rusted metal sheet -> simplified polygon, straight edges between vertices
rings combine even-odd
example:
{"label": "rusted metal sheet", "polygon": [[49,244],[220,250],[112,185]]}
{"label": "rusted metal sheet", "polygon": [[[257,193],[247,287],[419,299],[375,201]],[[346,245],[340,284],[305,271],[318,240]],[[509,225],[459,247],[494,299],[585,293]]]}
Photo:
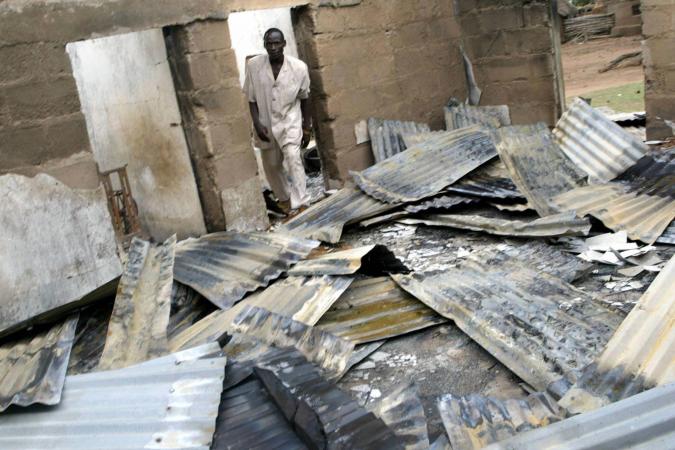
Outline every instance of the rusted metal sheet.
{"label": "rusted metal sheet", "polygon": [[597,362],[585,369],[583,375],[559,403],[573,413],[587,412],[612,402],[620,400],[650,388],[675,382],[675,258],[673,256],[615,333]]}
{"label": "rusted metal sheet", "polygon": [[511,125],[510,111],[507,105],[481,106],[474,106],[463,104],[459,104],[455,106],[445,107],[445,121],[447,130],[455,130],[474,125],[482,125],[491,128],[498,128]]}
{"label": "rusted metal sheet", "polygon": [[553,201],[561,210],[574,210],[579,217],[590,215],[600,220],[606,226],[614,231],[626,231],[630,238],[652,244],[660,237],[675,217],[675,199],[664,197],[638,194],[627,192],[628,188],[616,183],[609,183],[601,185],[594,185],[578,188],[556,197]]}
{"label": "rusted metal sheet", "polygon": [[352,278],[346,277],[341,277],[321,276],[323,277],[291,277],[276,283],[261,292],[247,298],[227,311],[217,311],[209,315],[170,340],[169,345],[173,351],[217,340],[225,334],[238,314],[246,308],[253,306],[266,309],[274,313],[286,316],[311,326],[315,325],[322,316],[338,299],[352,283]]}
{"label": "rusted metal sheet", "polygon": [[576,382],[581,371],[599,355],[623,318],[619,313],[606,309],[587,294],[558,278],[529,268],[523,261],[504,259],[501,264],[467,260],[458,267],[434,274],[393,275],[394,280],[402,287],[442,315],[453,320],[463,331],[521,378],[539,391],[548,391],[557,398],[563,395],[571,383]]}
{"label": "rusted metal sheet", "polygon": [[155,247],[150,242],[134,237],[129,248],[128,260],[119,285],[111,318],[109,322],[105,346],[98,366],[99,370],[117,369],[162,356],[168,353],[167,329],[169,322],[173,281],[174,252],[177,237],[173,236],[165,241],[163,245]]}
{"label": "rusted metal sheet", "polygon": [[256,367],[256,374],[286,418],[306,444],[312,448],[335,448],[404,449],[403,445],[391,430],[385,425],[383,421],[357,404],[349,395],[340,390],[333,384],[322,378],[314,366],[302,360],[302,356],[295,351],[289,351],[287,359],[281,359],[275,364],[269,364],[264,368]]}
{"label": "rusted metal sheet", "polygon": [[405,383],[400,385],[374,405],[368,408],[391,429],[401,442],[406,450],[427,450],[430,446],[425,413],[419,394],[418,388],[413,383]]}
{"label": "rusted metal sheet", "polygon": [[269,283],[278,277],[295,263],[304,258],[320,243],[282,233],[265,233],[259,232],[247,233],[223,232],[204,236],[198,239],[189,239],[181,242],[176,246],[175,257],[174,276],[176,280],[191,287],[222,309],[228,309],[250,292]]}
{"label": "rusted metal sheet", "polygon": [[498,151],[501,159],[507,167],[512,179],[518,188],[526,197],[529,203],[542,217],[559,212],[551,201],[554,196],[571,190],[584,184],[585,175],[568,159],[555,142],[553,136],[544,123],[533,125],[506,127],[496,131],[495,138]]}
{"label": "rusted metal sheet", "polygon": [[624,130],[599,111],[593,108],[581,99],[576,98],[561,118],[553,131],[557,142],[570,160],[590,176],[591,181],[610,181],[633,165],[646,154],[648,147],[640,139]]}
{"label": "rusted metal sheet", "polygon": [[438,407],[453,450],[479,450],[493,443],[504,440],[523,432],[547,426],[564,419],[564,412],[551,397],[544,393],[535,393],[522,400],[502,400],[474,394],[466,396],[445,395],[438,400]]}
{"label": "rusted metal sheet", "polygon": [[652,389],[589,413],[578,415],[543,428],[523,433],[501,442],[488,446],[485,450],[535,450],[561,448],[570,449],[594,449],[630,450],[670,449],[675,447],[675,383]]}
{"label": "rusted metal sheet", "polygon": [[431,131],[428,124],[371,118],[368,121],[368,130],[370,138],[372,152],[376,163],[383,161],[405,150],[406,146],[402,137],[406,134],[425,132]]}
{"label": "rusted metal sheet", "polygon": [[382,340],[422,329],[439,324],[444,323],[446,319],[403,290],[388,277],[381,277],[355,281],[343,295],[321,319],[316,326],[320,329],[336,335],[358,344]]}
{"label": "rusted metal sheet", "polygon": [[360,188],[370,196],[387,203],[399,203],[416,201],[433,195],[450,185],[496,156],[496,150],[490,137],[481,127],[471,127],[452,132],[427,141],[396,155],[361,172],[352,172],[352,176]]}
{"label": "rusted metal sheet", "polygon": [[45,449],[67,450],[114,449],[119,450],[148,448],[157,449],[208,449],[213,437],[225,370],[225,358],[208,356],[201,352],[191,351],[165,357],[122,369],[66,377],[61,403],[49,408],[28,408],[24,410],[0,415],[0,448],[6,450]]}
{"label": "rusted metal sheet", "polygon": [[381,202],[367,195],[357,188],[350,186],[342,189],[335,194],[319,202],[281,226],[279,230],[309,239],[315,239],[334,244],[339,242],[345,225],[358,222],[364,219],[378,215],[393,209],[396,206]]}
{"label": "rusted metal sheet", "polygon": [[291,276],[347,275],[357,273],[372,275],[382,275],[388,273],[408,272],[407,267],[384,245],[369,245],[347,250],[324,254],[312,259],[307,259],[298,263],[287,274]]}
{"label": "rusted metal sheet", "polygon": [[222,393],[217,423],[211,450],[250,449],[266,449],[303,450],[307,448],[294,431],[281,412],[273,402],[267,391],[256,377],[252,377],[243,383]]}
{"label": "rusted metal sheet", "polygon": [[414,225],[421,224],[431,226],[446,227],[485,232],[489,234],[504,236],[531,237],[544,237],[588,235],[592,224],[586,219],[578,219],[573,211],[551,215],[533,220],[512,220],[488,217],[478,215],[440,214],[427,215],[422,218],[410,218],[399,220],[400,223]]}
{"label": "rusted metal sheet", "polygon": [[60,402],[70,354],[73,343],[78,320],[78,316],[74,315],[64,321],[39,332],[32,332],[19,340],[7,342],[0,346],[0,413],[12,405],[27,406],[36,403],[48,405],[54,405]]}

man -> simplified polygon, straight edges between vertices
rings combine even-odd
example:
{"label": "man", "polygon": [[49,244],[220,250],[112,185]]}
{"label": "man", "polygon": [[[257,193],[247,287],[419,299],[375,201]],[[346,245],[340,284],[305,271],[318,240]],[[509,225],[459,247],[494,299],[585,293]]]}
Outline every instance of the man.
{"label": "man", "polygon": [[309,114],[309,95],[310,83],[307,65],[298,59],[284,54],[285,40],[284,33],[273,27],[264,34],[264,44],[267,54],[254,57],[247,62],[244,89],[249,101],[250,112],[254,126],[266,176],[275,195],[284,209],[296,212],[309,205],[310,198],[306,188],[306,178],[302,161],[301,148],[306,148],[309,142],[311,130],[311,120]]}

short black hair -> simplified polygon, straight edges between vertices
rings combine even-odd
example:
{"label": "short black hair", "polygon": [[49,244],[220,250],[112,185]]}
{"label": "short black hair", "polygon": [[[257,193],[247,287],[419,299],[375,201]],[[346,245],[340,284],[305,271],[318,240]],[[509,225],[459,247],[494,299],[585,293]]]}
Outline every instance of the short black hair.
{"label": "short black hair", "polygon": [[283,32],[280,29],[276,28],[270,28],[265,32],[263,37],[263,41],[266,42],[269,35],[275,32],[279,33],[281,36],[283,41],[285,42],[285,36]]}

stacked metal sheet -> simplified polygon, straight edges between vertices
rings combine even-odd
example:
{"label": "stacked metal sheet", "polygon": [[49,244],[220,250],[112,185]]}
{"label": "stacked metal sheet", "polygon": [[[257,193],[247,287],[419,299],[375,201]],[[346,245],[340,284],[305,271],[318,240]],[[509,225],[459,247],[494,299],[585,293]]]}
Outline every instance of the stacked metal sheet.
{"label": "stacked metal sheet", "polygon": [[483,106],[474,106],[463,104],[459,104],[454,106],[445,107],[445,121],[447,130],[455,130],[474,125],[481,125],[490,128],[498,128],[511,125],[510,111],[507,105]]}
{"label": "stacked metal sheet", "polygon": [[373,275],[383,275],[389,273],[409,272],[408,268],[400,262],[392,252],[382,245],[370,245],[352,249],[324,254],[317,257],[299,262],[288,272],[289,276],[347,275],[358,273]]}
{"label": "stacked metal sheet", "polygon": [[174,276],[176,280],[191,287],[222,309],[228,309],[250,292],[269,283],[280,276],[294,264],[305,257],[317,246],[320,242],[305,239],[281,233],[246,233],[224,232],[204,236],[198,239],[189,239],[181,242],[176,246]]}
{"label": "stacked metal sheet", "polygon": [[406,146],[403,140],[403,135],[421,133],[431,131],[428,124],[412,122],[407,122],[370,118],[368,121],[368,131],[370,136],[372,152],[376,163],[383,161],[405,150]]}
{"label": "stacked metal sheet", "polygon": [[601,14],[587,15],[569,18],[564,21],[564,36],[565,42],[579,37],[585,37],[600,35],[609,35],[615,23],[615,17],[613,13],[608,14]]}

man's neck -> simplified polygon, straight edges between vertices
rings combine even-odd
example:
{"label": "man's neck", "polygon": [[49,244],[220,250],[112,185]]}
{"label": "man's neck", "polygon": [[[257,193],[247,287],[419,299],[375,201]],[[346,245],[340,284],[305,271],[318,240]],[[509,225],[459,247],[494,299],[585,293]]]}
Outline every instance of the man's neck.
{"label": "man's neck", "polygon": [[280,57],[275,59],[271,59],[270,57],[270,64],[275,66],[279,66],[283,65],[284,61],[284,55],[283,55]]}

